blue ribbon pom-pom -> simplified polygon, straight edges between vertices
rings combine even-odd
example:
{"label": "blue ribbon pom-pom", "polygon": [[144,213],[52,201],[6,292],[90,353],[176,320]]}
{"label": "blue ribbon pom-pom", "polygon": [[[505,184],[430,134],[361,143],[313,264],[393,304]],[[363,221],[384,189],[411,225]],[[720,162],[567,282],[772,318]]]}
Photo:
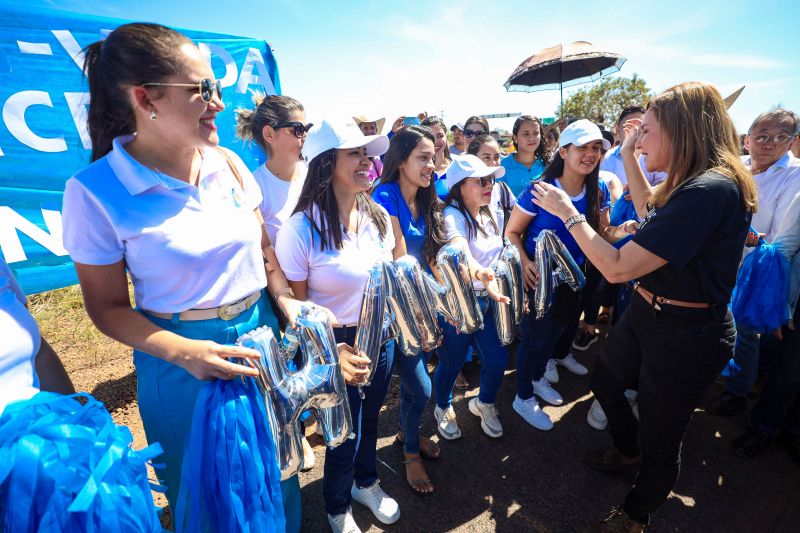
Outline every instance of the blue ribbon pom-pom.
{"label": "blue ribbon pom-pom", "polygon": [[281,476],[276,457],[275,446],[267,421],[265,401],[253,379],[214,380],[202,387],[197,398],[182,468],[181,486],[176,511],[176,532],[203,530],[223,532],[272,532],[285,530],[285,520],[280,485]]}
{"label": "blue ribbon pom-pom", "polygon": [[763,334],[773,331],[788,322],[790,315],[787,299],[789,287],[789,264],[785,257],[771,244],[761,239],[755,249],[745,258],[740,267],[732,297],[731,307],[735,320],[749,326],[756,331]]}
{"label": "blue ribbon pom-pom", "polygon": [[[115,425],[104,405],[86,393],[67,396],[42,392],[30,399],[9,404],[0,417],[0,508],[3,514],[0,530],[18,532],[50,531],[59,532],[145,532],[162,530],[152,496],[145,463],[162,452],[160,445],[154,444],[140,451],[132,450],[133,437],[127,427]],[[78,401],[77,397],[86,398],[85,405]]]}

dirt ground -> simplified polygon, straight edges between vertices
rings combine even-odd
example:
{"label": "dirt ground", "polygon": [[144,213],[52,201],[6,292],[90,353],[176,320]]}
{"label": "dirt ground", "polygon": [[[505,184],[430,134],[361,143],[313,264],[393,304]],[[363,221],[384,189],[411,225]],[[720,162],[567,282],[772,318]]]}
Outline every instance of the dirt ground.
{"label": "dirt ground", "polygon": [[[364,531],[424,532],[467,531],[509,531],[566,532],[579,530],[603,516],[610,507],[621,502],[629,486],[627,481],[590,470],[580,462],[584,451],[610,443],[609,434],[588,427],[585,416],[591,403],[587,376],[575,376],[560,368],[561,380],[555,387],[565,399],[565,405],[545,408],[555,423],[553,431],[541,432],[525,424],[511,408],[515,392],[513,358],[496,401],[505,435],[496,441],[483,434],[478,419],[467,410],[467,400],[477,394],[478,368],[470,368],[467,375],[474,387],[455,396],[454,406],[463,435],[459,441],[440,441],[442,458],[425,464],[437,490],[430,496],[417,495],[406,485],[401,450],[393,441],[398,422],[398,379],[394,376],[381,419],[378,447],[378,468],[384,489],[400,503],[402,517],[395,525],[385,526],[376,521],[367,509],[354,503],[355,520]],[[740,531],[757,532],[800,531],[800,468],[777,443],[756,460],[743,460],[731,453],[731,441],[745,429],[746,415],[723,419],[698,410],[688,429],[684,443],[681,475],[666,504],[653,516],[650,531]],[[146,445],[136,401],[136,382],[130,349],[104,338],[86,319],[77,287],[33,297],[30,304],[45,336],[59,353],[77,389],[87,391],[105,403],[117,423],[131,427],[137,449]],[[303,503],[304,532],[329,531],[322,500],[322,477],[325,447],[320,437],[312,434],[309,438],[318,460],[314,470],[300,475]],[[435,436],[432,401],[423,415],[422,433]],[[599,342],[577,358],[591,368],[602,346]],[[163,498],[157,495],[156,505],[165,506]],[[168,512],[164,515],[165,526],[169,524]],[[718,384],[710,395],[721,390]]]}

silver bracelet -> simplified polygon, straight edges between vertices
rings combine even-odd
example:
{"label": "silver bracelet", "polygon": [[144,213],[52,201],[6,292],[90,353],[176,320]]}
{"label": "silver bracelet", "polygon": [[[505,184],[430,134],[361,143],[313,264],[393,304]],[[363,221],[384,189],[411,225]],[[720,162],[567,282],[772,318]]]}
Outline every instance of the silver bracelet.
{"label": "silver bracelet", "polygon": [[587,222],[586,216],[583,214],[578,214],[568,218],[565,222],[566,230],[570,231],[572,227],[579,223],[583,222]]}

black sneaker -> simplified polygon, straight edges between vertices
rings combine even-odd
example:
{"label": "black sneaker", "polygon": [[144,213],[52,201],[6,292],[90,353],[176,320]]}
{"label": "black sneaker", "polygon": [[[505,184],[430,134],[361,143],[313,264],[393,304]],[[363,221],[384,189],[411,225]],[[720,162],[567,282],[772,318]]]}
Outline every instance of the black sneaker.
{"label": "black sneaker", "polygon": [[593,344],[598,341],[598,335],[591,333],[581,329],[577,336],[574,340],[572,344],[572,348],[579,351],[585,351]]}
{"label": "black sneaker", "polygon": [[737,396],[727,391],[725,391],[710,402],[706,408],[706,412],[719,416],[730,416],[738,414],[744,411],[747,406],[747,398]]}
{"label": "black sneaker", "polygon": [[773,438],[754,429],[750,426],[745,433],[733,442],[733,452],[741,457],[751,458],[756,456],[762,452],[765,448],[771,444]]}

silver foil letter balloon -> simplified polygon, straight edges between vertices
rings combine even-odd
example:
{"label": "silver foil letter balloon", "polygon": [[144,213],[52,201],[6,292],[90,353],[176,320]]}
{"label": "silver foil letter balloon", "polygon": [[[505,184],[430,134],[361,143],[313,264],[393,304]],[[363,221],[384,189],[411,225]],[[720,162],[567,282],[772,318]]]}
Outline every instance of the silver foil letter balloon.
{"label": "silver foil letter balloon", "polygon": [[501,252],[500,261],[503,261],[508,266],[511,279],[511,292],[510,296],[515,323],[519,324],[524,313],[524,303],[525,295],[523,279],[522,265],[519,250],[505,238],[505,243]]}
{"label": "silver foil letter balloon", "polygon": [[410,305],[402,311],[409,313],[419,332],[422,350],[428,352],[432,351],[440,345],[443,339],[442,331],[439,327],[435,306],[431,306],[429,302],[430,296],[428,282],[425,278],[426,274],[416,258],[408,254],[395,260],[396,273],[399,277],[400,283],[405,286],[404,291],[410,296],[401,303]]}
{"label": "silver foil letter balloon", "polygon": [[296,321],[296,328],[287,328],[287,334],[296,338],[287,345],[301,348],[300,362],[296,371],[290,371],[286,361],[292,358],[282,352],[270,327],[261,327],[243,335],[237,340],[237,344],[258,351],[261,355],[260,360],[250,362],[259,373],[256,382],[265,399],[269,426],[276,444],[279,466],[284,480],[296,474],[302,466],[303,458],[301,439],[303,434],[299,424],[299,415],[310,409],[314,410],[328,446],[336,447],[352,435],[352,424],[346,387],[340,367],[337,348],[327,313],[314,306],[304,306]]}
{"label": "silver foil letter balloon", "polygon": [[483,327],[483,315],[480,309],[473,287],[469,267],[464,249],[460,244],[449,243],[443,246],[437,254],[437,265],[448,288],[446,303],[450,310],[451,315],[455,316],[459,332],[464,333],[471,333]]}
{"label": "silver foil letter balloon", "polygon": [[380,348],[384,333],[384,325],[387,301],[387,288],[384,282],[384,263],[380,260],[370,269],[368,279],[365,285],[359,320],[354,343],[355,352],[363,354],[370,359],[369,372],[366,383],[370,383],[377,365]]}
{"label": "silver foil letter balloon", "polygon": [[388,306],[391,317],[391,326],[399,349],[405,356],[417,356],[422,350],[423,346],[421,330],[413,311],[416,306],[413,302],[415,295],[410,283],[403,279],[403,274],[396,264],[386,261],[384,265],[384,281],[389,289],[387,299]]}
{"label": "silver foil letter balloon", "polygon": [[559,238],[550,230],[543,230],[536,238],[535,258],[539,277],[536,289],[535,304],[536,318],[542,318],[551,307],[553,294],[556,287],[562,283],[567,283],[572,290],[578,292],[585,284],[585,276]]}
{"label": "silver foil letter balloon", "polygon": [[510,267],[505,261],[497,260],[492,265],[498,290],[501,295],[509,297],[511,303],[502,303],[492,299],[490,301],[493,311],[495,325],[501,344],[506,345],[510,344],[514,339],[516,331],[516,325],[513,306],[513,280]]}

